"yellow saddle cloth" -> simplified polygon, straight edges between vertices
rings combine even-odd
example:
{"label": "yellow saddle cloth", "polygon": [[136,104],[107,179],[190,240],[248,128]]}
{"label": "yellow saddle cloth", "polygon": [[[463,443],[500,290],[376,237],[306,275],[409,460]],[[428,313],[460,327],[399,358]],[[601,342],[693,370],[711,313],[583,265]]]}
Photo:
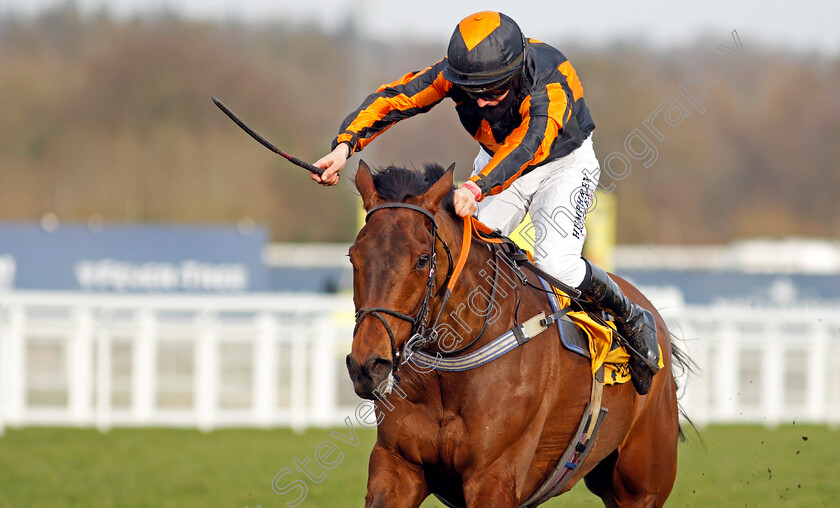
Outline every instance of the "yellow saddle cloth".
{"label": "yellow saddle cloth", "polygon": [[[612,321],[608,321],[606,326],[593,319],[590,315],[582,311],[572,311],[565,315],[588,336],[588,345],[591,361],[591,367],[593,376],[603,364],[605,369],[605,379],[604,383],[608,385],[625,383],[630,380],[629,359],[629,354],[623,345],[613,348],[613,333],[616,327]],[[558,308],[562,309],[570,306],[571,300],[566,294],[552,287],[558,300]],[[663,362],[660,347],[659,364],[661,369]]]}

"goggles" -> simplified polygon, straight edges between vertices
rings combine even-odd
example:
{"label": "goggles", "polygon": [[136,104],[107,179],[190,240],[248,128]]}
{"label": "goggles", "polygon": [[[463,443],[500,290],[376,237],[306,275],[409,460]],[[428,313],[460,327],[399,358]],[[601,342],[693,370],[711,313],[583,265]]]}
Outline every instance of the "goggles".
{"label": "goggles", "polygon": [[461,89],[471,98],[475,100],[482,99],[488,101],[494,101],[499,99],[507,93],[510,89],[510,84],[502,85],[504,86],[491,88],[485,87],[471,87],[461,86]]}
{"label": "goggles", "polygon": [[464,93],[474,100],[482,99],[488,101],[498,100],[512,88],[513,79],[516,75],[515,73],[500,80],[482,85],[473,86],[465,84],[459,86]]}

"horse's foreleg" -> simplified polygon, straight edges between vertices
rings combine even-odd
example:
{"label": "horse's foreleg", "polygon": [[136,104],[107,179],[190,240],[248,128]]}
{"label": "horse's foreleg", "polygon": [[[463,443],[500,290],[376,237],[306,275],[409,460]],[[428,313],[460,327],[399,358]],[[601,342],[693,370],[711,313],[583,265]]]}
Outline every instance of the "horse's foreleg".
{"label": "horse's foreleg", "polygon": [[410,463],[397,454],[376,444],[371,454],[369,466],[368,489],[365,506],[367,508],[417,508],[429,494],[422,467]]}

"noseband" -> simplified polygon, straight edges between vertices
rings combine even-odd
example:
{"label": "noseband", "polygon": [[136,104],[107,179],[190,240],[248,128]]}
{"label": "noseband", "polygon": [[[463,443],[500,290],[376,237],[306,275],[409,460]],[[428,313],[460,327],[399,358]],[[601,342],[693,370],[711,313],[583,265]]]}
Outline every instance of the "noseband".
{"label": "noseband", "polygon": [[[370,307],[360,308],[356,311],[355,320],[354,337],[363,320],[369,315],[376,317],[383,325],[388,333],[392,351],[392,372],[395,376],[400,364],[401,351],[396,347],[395,336],[383,314],[389,315],[411,323],[411,337],[406,343],[406,347],[415,347],[433,340],[434,329],[441,314],[440,311],[432,326],[428,326],[430,304],[434,291],[435,276],[437,271],[437,261],[435,247],[436,241],[440,241],[446,253],[448,260],[448,268],[445,281],[435,295],[436,296],[447,289],[454,270],[453,260],[449,246],[440,236],[438,232],[438,224],[433,214],[420,206],[404,203],[387,203],[375,206],[368,211],[365,218],[366,222],[374,212],[389,208],[402,208],[411,210],[421,213],[431,220],[432,228],[432,237],[430,259],[430,267],[424,299],[414,317],[394,310],[382,307]],[[444,300],[440,310],[442,311],[446,301]]]}

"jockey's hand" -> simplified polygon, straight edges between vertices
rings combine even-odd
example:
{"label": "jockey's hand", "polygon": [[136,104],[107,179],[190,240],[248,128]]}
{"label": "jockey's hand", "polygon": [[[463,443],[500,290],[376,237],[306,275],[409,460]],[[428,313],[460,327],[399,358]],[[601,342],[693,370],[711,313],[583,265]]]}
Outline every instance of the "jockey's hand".
{"label": "jockey's hand", "polygon": [[453,195],[453,203],[457,214],[461,217],[468,217],[474,215],[477,210],[477,202],[473,190],[464,186],[462,186],[456,190]]}
{"label": "jockey's hand", "polygon": [[340,178],[339,173],[344,167],[350,152],[349,146],[345,143],[339,143],[334,150],[314,163],[315,166],[324,169],[324,173],[320,176],[310,172],[311,179],[325,186],[332,186],[338,183]]}

